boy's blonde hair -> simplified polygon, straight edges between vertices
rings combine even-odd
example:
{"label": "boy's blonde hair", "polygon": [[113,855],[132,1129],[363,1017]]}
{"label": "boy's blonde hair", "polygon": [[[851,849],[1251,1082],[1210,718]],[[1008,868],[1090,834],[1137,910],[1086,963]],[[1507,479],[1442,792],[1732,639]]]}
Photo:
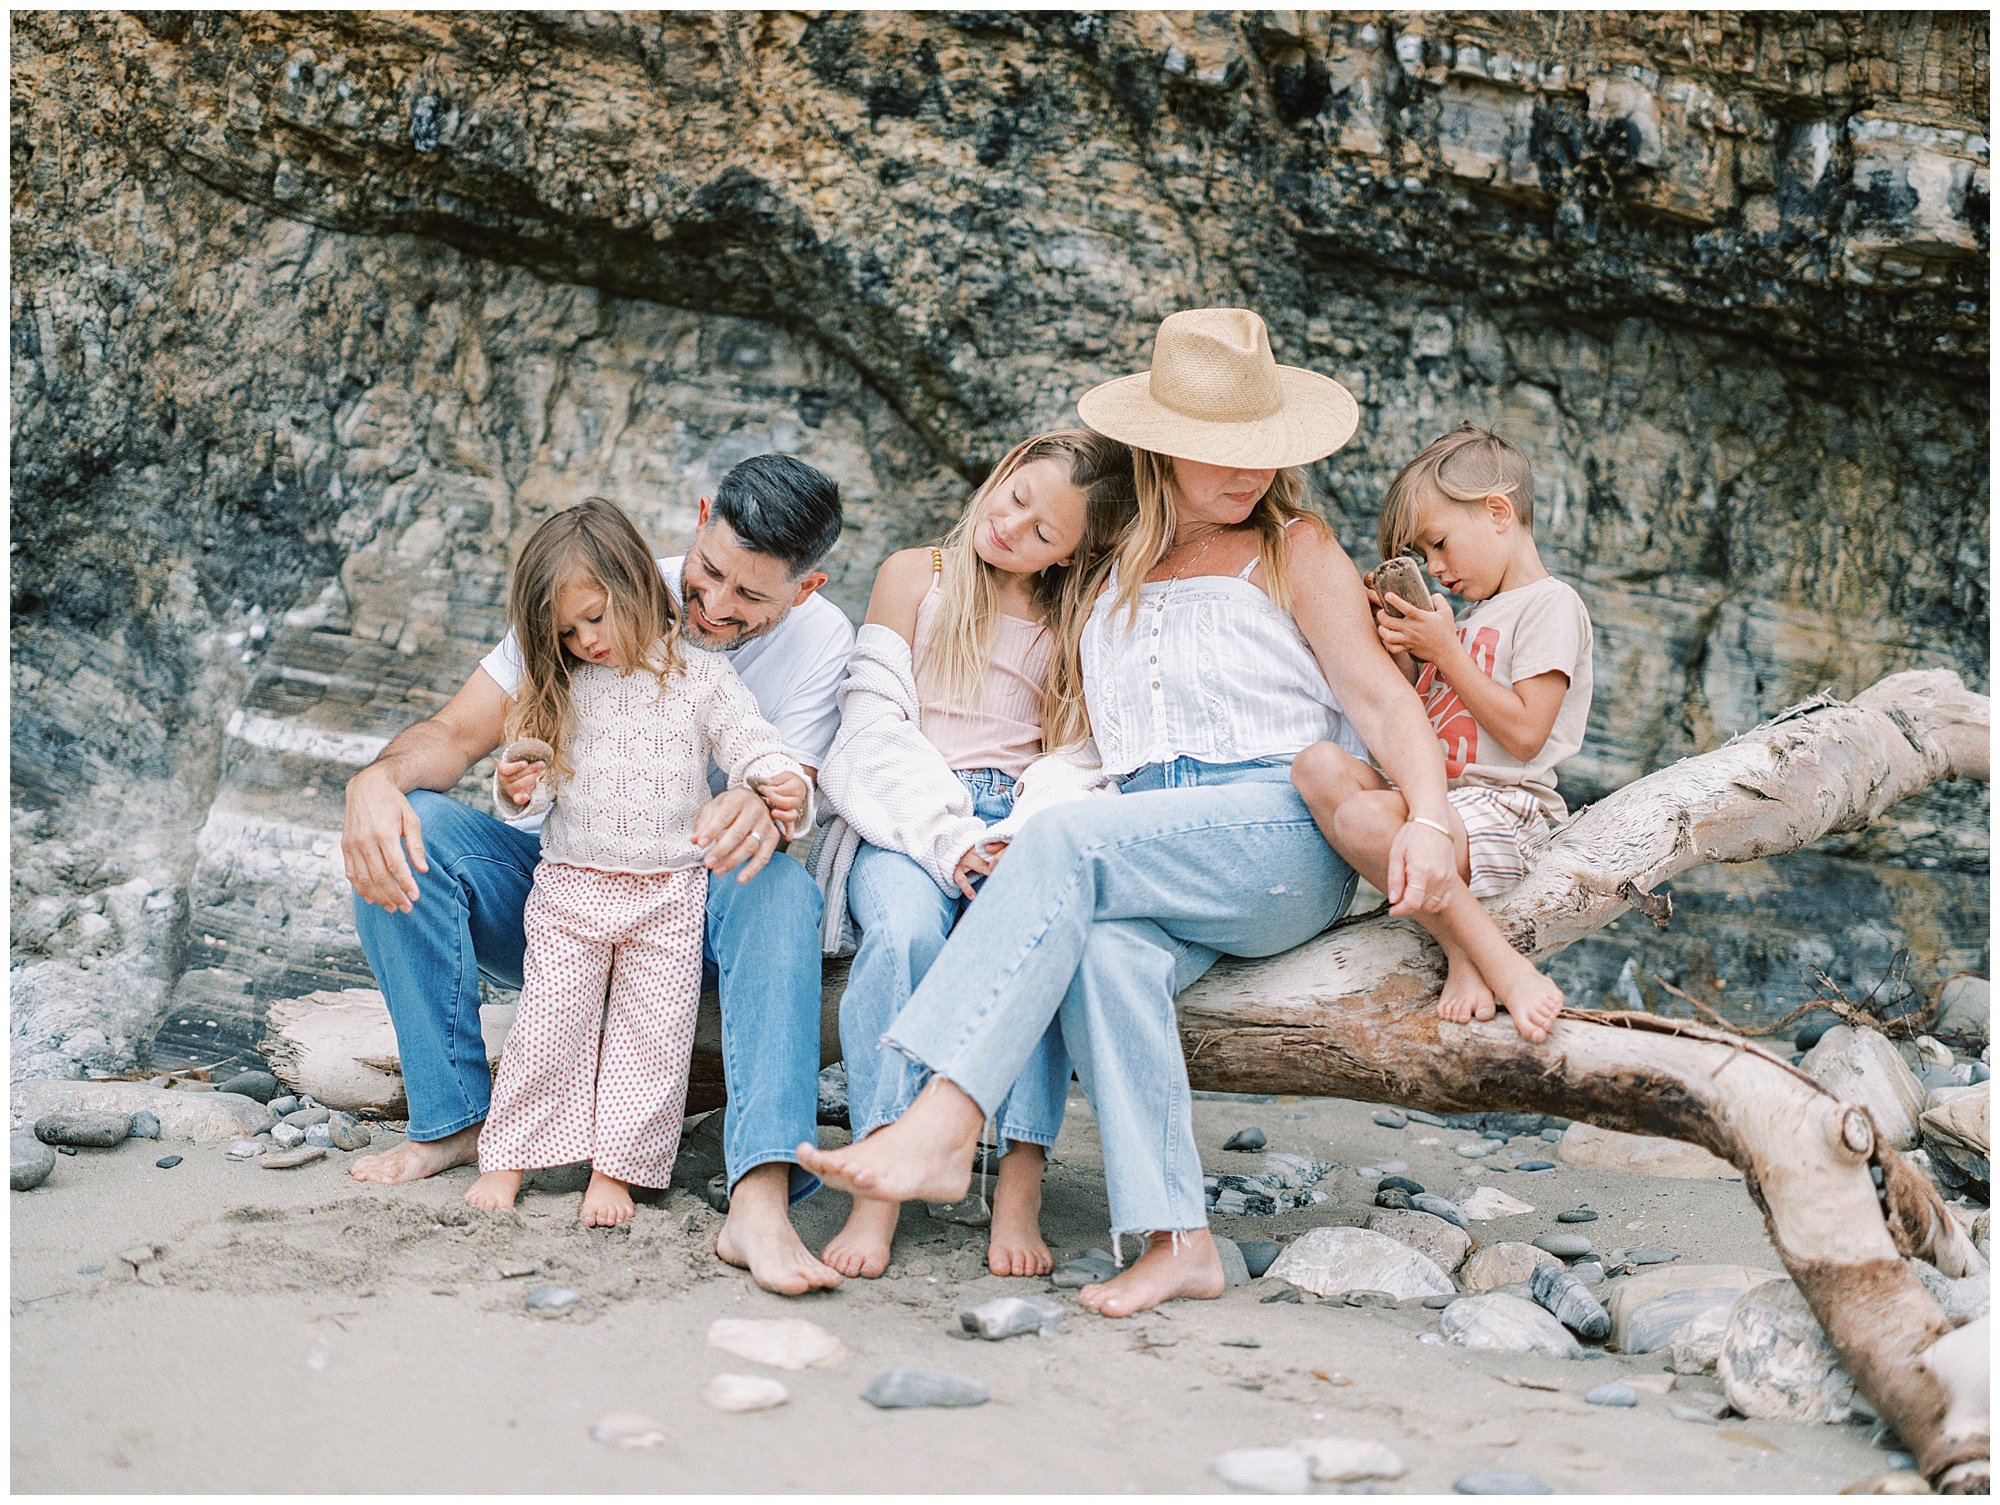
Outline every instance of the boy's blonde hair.
{"label": "boy's blonde hair", "polygon": [[915,670],[927,693],[948,703],[977,706],[983,698],[1000,609],[994,568],[979,558],[974,548],[975,526],[985,499],[1025,465],[1046,459],[1063,463],[1068,482],[1084,495],[1084,526],[1069,566],[1050,566],[1028,578],[1027,585],[1053,643],[1042,700],[1043,745],[1052,751],[1090,735],[1082,685],[1080,638],[1110,552],[1134,512],[1132,452],[1124,444],[1087,430],[1065,430],[1035,436],[1011,448],[969,500],[963,515],[944,540],[940,611]]}
{"label": "boy's blonde hair", "polygon": [[1466,423],[1433,441],[1398,472],[1386,491],[1379,524],[1378,541],[1384,559],[1392,558],[1410,548],[1415,540],[1424,501],[1434,498],[1463,505],[1481,504],[1490,494],[1508,497],[1520,527],[1533,534],[1533,476],[1529,460],[1518,447],[1488,430]]}
{"label": "boy's blonde hair", "polygon": [[528,540],[516,562],[510,583],[508,617],[523,659],[524,678],[506,719],[507,740],[536,737],[555,749],[550,774],[561,779],[571,771],[567,756],[572,704],[571,679],[575,662],[561,644],[555,604],[563,587],[576,579],[596,585],[606,595],[605,617],[616,665],[622,673],[645,667],[662,683],[684,667],[678,632],[680,612],[650,550],[626,515],[607,499],[590,498],[547,519]]}

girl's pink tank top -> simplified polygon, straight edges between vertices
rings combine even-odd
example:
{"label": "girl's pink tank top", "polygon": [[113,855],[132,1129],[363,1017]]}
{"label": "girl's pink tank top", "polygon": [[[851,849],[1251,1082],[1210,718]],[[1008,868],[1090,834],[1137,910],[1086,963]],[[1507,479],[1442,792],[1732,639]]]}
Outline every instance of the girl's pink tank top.
{"label": "girl's pink tank top", "polygon": [[[931,699],[919,681],[921,729],[954,771],[993,768],[1016,777],[1042,752],[1041,701],[1052,653],[1052,639],[1039,623],[1006,614],[998,618],[980,705],[954,707]],[[914,659],[920,664],[942,603],[941,577],[934,575],[932,585],[919,605],[915,624]]]}

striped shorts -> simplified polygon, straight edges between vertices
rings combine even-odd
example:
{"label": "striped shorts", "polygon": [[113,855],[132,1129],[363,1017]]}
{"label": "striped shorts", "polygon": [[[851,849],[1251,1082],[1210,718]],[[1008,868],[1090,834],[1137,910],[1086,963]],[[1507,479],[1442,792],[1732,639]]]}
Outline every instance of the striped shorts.
{"label": "striped shorts", "polygon": [[1468,890],[1476,898],[1488,898],[1504,892],[1526,876],[1533,861],[1547,846],[1552,833],[1543,803],[1529,791],[1515,787],[1466,784],[1448,791],[1448,800],[1467,831],[1469,866]]}

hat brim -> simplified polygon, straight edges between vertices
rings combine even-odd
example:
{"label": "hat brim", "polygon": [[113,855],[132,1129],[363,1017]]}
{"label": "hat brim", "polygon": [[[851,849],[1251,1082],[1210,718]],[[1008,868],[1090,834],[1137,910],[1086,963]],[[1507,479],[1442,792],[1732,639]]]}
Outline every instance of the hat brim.
{"label": "hat brim", "polygon": [[1338,381],[1300,368],[1279,365],[1276,372],[1284,398],[1277,412],[1264,419],[1221,422],[1188,416],[1154,399],[1147,372],[1101,384],[1078,398],[1079,416],[1090,429],[1139,449],[1210,464],[1253,469],[1281,469],[1308,464],[1340,449],[1358,428],[1358,407],[1351,393]]}

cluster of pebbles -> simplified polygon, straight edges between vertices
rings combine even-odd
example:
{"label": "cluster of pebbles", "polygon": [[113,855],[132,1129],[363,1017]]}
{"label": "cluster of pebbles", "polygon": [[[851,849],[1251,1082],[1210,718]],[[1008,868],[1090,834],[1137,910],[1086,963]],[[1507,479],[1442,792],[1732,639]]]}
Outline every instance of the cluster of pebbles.
{"label": "cluster of pebbles", "polygon": [[354,1152],[370,1145],[372,1132],[351,1113],[329,1109],[306,1094],[274,1096],[266,1100],[269,1115],[264,1125],[255,1135],[230,1141],[225,1152],[233,1159],[254,1160],[266,1169],[290,1169],[325,1158],[332,1151]]}

